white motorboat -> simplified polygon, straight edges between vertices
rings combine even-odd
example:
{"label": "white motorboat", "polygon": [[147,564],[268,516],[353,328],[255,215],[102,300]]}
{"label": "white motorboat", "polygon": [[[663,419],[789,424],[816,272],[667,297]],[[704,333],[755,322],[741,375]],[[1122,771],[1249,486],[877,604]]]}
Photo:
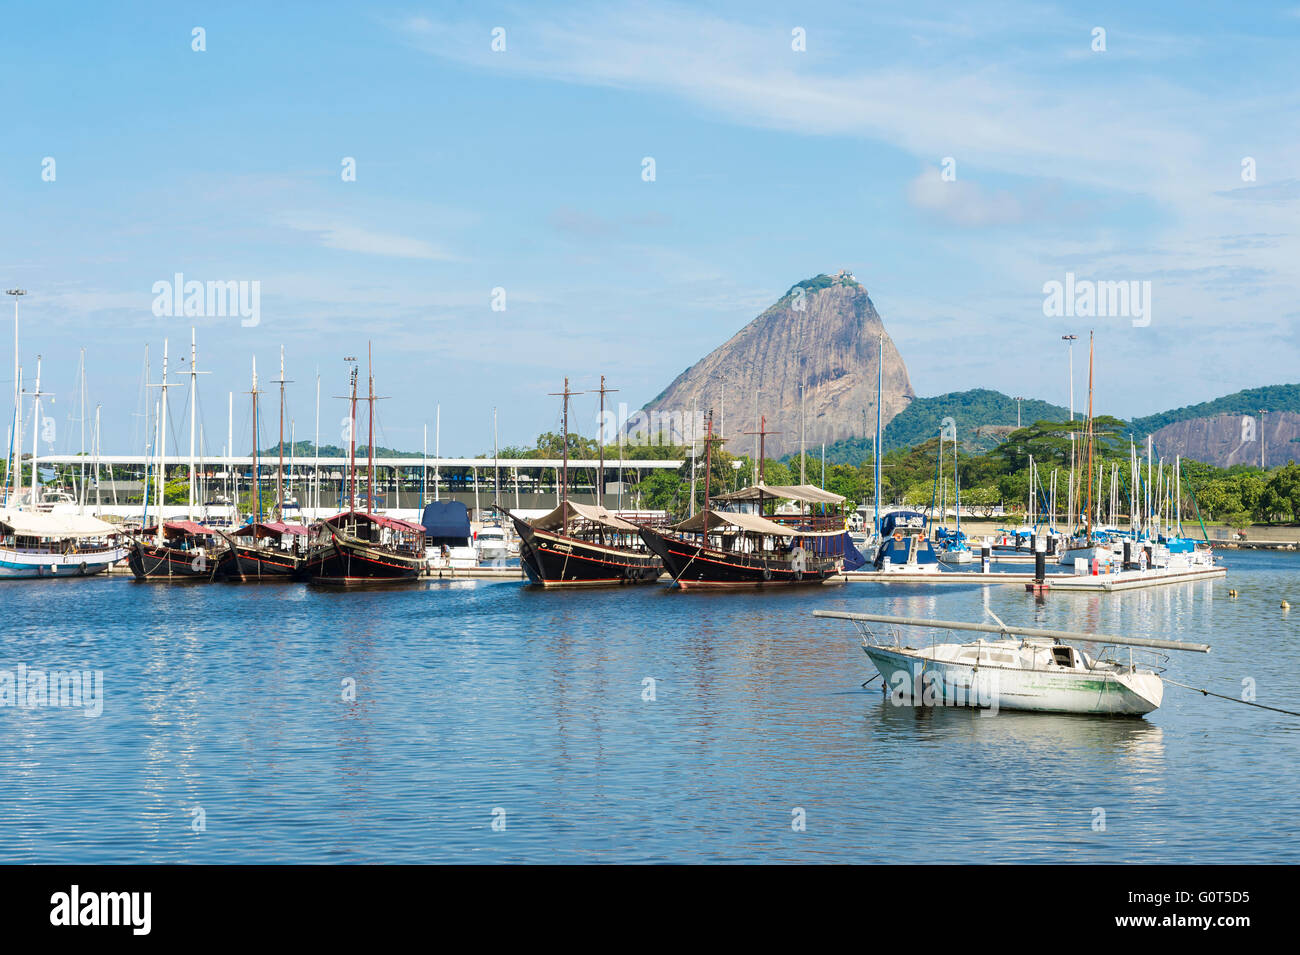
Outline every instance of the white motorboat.
{"label": "white motorboat", "polygon": [[[899,705],[975,707],[995,712],[1001,709],[1083,714],[1141,716],[1160,707],[1164,689],[1158,664],[1142,667],[1133,660],[1134,649],[1209,652],[1208,645],[1094,634],[992,625],[816,610],[814,616],[852,620],[863,634],[863,649],[879,671],[891,700]],[[903,641],[898,627],[921,627],[944,630],[971,630],[997,634],[997,640],[978,639],[975,643]],[[1095,658],[1062,640],[1100,644],[1101,650]],[[887,639],[879,639],[868,625],[873,623],[891,626]],[[1128,648],[1127,661],[1120,659],[1120,648]]]}
{"label": "white motorboat", "polygon": [[509,550],[505,531],[501,526],[494,524],[488,524],[481,527],[475,535],[474,539],[479,562],[484,563],[495,561],[503,561],[509,557]]}
{"label": "white motorboat", "polygon": [[957,542],[946,546],[942,546],[936,549],[939,561],[949,564],[966,564],[974,561],[974,556],[968,545],[964,542]]}

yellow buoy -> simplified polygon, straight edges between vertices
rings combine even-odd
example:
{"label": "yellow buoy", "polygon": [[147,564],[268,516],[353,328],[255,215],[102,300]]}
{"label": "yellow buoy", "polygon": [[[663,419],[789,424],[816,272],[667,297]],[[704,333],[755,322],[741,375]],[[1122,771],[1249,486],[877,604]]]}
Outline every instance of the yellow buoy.
{"label": "yellow buoy", "polygon": [[1280,606],[1282,610],[1290,610],[1290,605],[1285,599],[1281,601]]}

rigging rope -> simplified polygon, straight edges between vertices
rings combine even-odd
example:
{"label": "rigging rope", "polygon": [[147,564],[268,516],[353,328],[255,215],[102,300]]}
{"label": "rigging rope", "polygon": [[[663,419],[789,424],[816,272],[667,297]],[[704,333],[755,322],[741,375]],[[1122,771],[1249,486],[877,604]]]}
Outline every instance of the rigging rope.
{"label": "rigging rope", "polygon": [[1300,712],[1293,711],[1249,701],[1184,684],[1167,678],[1163,678],[1165,682],[1197,692],[1203,695],[1212,696],[1229,701],[1251,706],[1289,715],[1300,717]]}

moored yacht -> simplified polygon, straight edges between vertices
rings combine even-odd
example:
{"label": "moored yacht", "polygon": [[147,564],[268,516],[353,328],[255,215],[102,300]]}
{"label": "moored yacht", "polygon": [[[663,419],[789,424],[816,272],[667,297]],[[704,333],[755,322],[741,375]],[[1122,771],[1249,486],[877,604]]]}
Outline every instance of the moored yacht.
{"label": "moored yacht", "polygon": [[92,517],[72,515],[55,515],[38,512],[0,509],[0,579],[82,576],[99,573],[127,556],[127,548],[122,544],[118,528]]}
{"label": "moored yacht", "polygon": [[927,522],[924,514],[918,511],[899,510],[888,513],[882,518],[880,544],[874,557],[873,566],[877,571],[904,573],[936,573],[940,571],[939,556],[926,531]]}
{"label": "moored yacht", "polygon": [[[1207,645],[1164,640],[1009,626],[999,620],[996,625],[820,610],[814,616],[851,620],[863,635],[862,648],[879,672],[890,701],[898,705],[975,707],[995,711],[1002,709],[1112,716],[1142,716],[1160,707],[1164,687],[1158,662],[1143,666],[1136,663],[1133,652],[1173,650],[1209,652]],[[935,642],[933,638],[904,638],[899,629],[913,627],[993,633],[997,639],[979,639],[972,643]],[[1102,647],[1094,657],[1072,643],[1090,643]],[[879,634],[872,625],[886,624],[888,630]],[[1119,654],[1127,648],[1126,660]]]}

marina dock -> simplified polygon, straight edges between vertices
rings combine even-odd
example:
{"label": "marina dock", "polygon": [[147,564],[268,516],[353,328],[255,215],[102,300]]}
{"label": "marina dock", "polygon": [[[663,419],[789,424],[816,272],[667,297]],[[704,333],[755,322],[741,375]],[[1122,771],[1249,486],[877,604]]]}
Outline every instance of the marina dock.
{"label": "marina dock", "polygon": [[[1226,570],[1220,566],[1180,570],[1135,570],[1093,575],[1050,574],[1044,579],[1050,591],[1077,592],[1113,592],[1195,581],[1219,579],[1226,576]],[[847,583],[964,585],[1013,584],[1022,586],[1036,582],[1034,573],[1004,572],[951,572],[907,574],[898,572],[848,571],[837,578]]]}

